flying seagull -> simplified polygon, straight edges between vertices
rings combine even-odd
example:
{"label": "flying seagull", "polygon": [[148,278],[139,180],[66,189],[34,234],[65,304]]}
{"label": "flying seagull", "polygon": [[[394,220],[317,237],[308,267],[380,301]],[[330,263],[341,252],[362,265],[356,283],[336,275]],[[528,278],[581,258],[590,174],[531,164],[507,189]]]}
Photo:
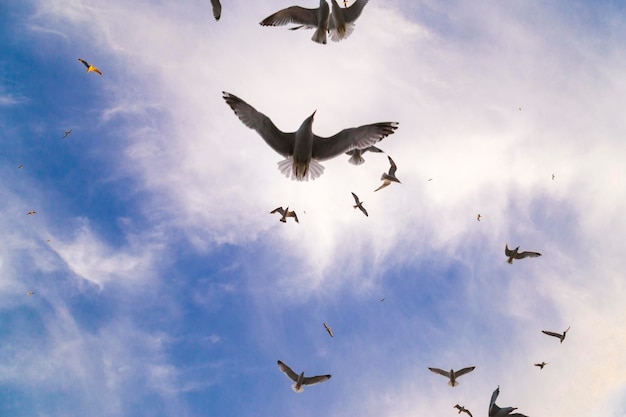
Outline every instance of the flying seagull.
{"label": "flying seagull", "polygon": [[571,326],[567,328],[562,334],[550,331],[542,330],[542,334],[543,333],[547,335],[559,338],[561,343],[563,342],[566,336],[566,334],[569,330]]}
{"label": "flying seagull", "polygon": [[325,168],[318,162],[333,158],[345,152],[356,148],[360,149],[368,147],[390,135],[397,129],[398,123],[394,122],[381,122],[343,130],[329,138],[319,137],[312,132],[312,125],[315,112],[303,122],[296,132],[286,133],[278,129],[269,118],[239,98],[227,92],[223,92],[223,97],[226,102],[244,124],[258,133],[272,149],[286,158],[278,163],[279,169],[286,176],[299,181],[312,180],[320,176]]}
{"label": "flying seagull", "polygon": [[324,375],[309,377],[305,377],[303,372],[299,375],[297,374],[285,364],[279,360],[277,362],[280,370],[288,377],[295,382],[292,386],[292,388],[295,392],[299,393],[303,391],[302,385],[312,385],[324,382],[331,378],[331,375]]}
{"label": "flying seagull", "polygon": [[29,215],[34,215],[38,212],[34,211],[30,211],[25,214]]}
{"label": "flying seagull", "polygon": [[352,192],[353,193],[351,193],[354,199],[356,204],[352,206],[354,207],[352,208],[358,208],[362,211],[365,216],[368,216],[368,212],[367,211],[363,206],[363,202],[361,202],[356,194]]}
{"label": "flying seagull", "polygon": [[26,293],[28,294],[27,295],[31,296],[35,294],[34,292],[30,291]]}
{"label": "flying seagull", "polygon": [[525,415],[520,413],[516,413],[510,414],[518,407],[509,407],[501,408],[496,405],[495,402],[499,394],[499,385],[493,393],[490,401],[488,417],[528,417]]}
{"label": "flying seagull", "polygon": [[362,149],[354,149],[345,153],[348,155],[351,155],[349,162],[354,165],[359,165],[364,164],[365,160],[362,156],[362,154],[368,151],[378,153],[383,153],[382,150],[374,146],[370,146]]}
{"label": "flying seagull", "polygon": [[66,130],[64,133],[64,136],[61,138],[66,138],[68,135],[72,133],[72,129],[68,129],[70,130]]}
{"label": "flying seagull", "polygon": [[213,14],[216,21],[220,21],[219,20],[221,16],[221,5],[220,0],[211,0]]}
{"label": "flying seagull", "polygon": [[336,0],[331,0],[332,10],[328,26],[328,30],[332,41],[338,42],[350,36],[354,30],[355,22],[361,14],[363,9],[369,0],[357,0],[349,7],[341,9]]}
{"label": "flying seagull", "polygon": [[549,364],[544,361],[540,362],[542,363],[538,363],[534,364],[534,366],[539,367],[541,369],[543,369],[545,365]]}
{"label": "flying seagull", "polygon": [[508,258],[507,262],[511,264],[513,263],[513,259],[522,259],[528,257],[537,257],[541,256],[541,254],[537,252],[526,251],[519,253],[518,252],[519,246],[512,250],[508,248],[508,244],[506,244],[505,247],[505,254]]}
{"label": "flying seagull", "polygon": [[461,406],[458,404],[452,407],[455,408],[459,410],[458,413],[459,415],[462,411],[463,412],[467,413],[470,417],[473,417],[470,411],[463,406]]}
{"label": "flying seagull", "polygon": [[23,167],[23,166],[21,163],[19,166],[18,164],[18,169],[22,169]]}
{"label": "flying seagull", "polygon": [[80,58],[78,58],[79,61],[84,64],[87,69],[87,72],[94,72],[100,75],[102,75],[102,73],[99,69]]}
{"label": "flying seagull", "polygon": [[295,30],[302,28],[317,29],[311,39],[316,43],[327,44],[327,33],[329,22],[330,10],[326,0],[320,0],[320,4],[318,8],[313,9],[305,8],[298,6],[292,6],[281,10],[269,16],[259,23],[263,26],[281,26],[289,24],[298,24],[301,25],[290,29]]}
{"label": "flying seagull", "polygon": [[476,366],[472,366],[455,371],[452,368],[449,372],[438,368],[434,368],[430,367],[428,369],[433,372],[449,378],[449,385],[453,387],[457,385],[456,378],[457,378],[474,370]]}
{"label": "flying seagull", "polygon": [[402,183],[396,178],[395,174],[397,167],[392,158],[388,156],[389,161],[390,163],[390,167],[388,173],[383,172],[383,173],[380,179],[384,181],[382,185],[375,190],[374,189],[375,192],[390,185],[393,182]]}
{"label": "flying seagull", "polygon": [[477,221],[480,221],[481,216],[480,212],[477,216]]}
{"label": "flying seagull", "polygon": [[323,324],[325,329],[328,333],[331,336],[329,337],[334,337],[332,330],[325,322]]}
{"label": "flying seagull", "polygon": [[282,217],[280,219],[281,222],[286,223],[286,218],[288,217],[292,217],[295,219],[296,223],[299,223],[298,218],[295,212],[293,211],[289,211],[289,206],[285,209],[281,208],[283,207],[278,207],[270,212],[270,214],[273,214],[277,212],[281,214]]}

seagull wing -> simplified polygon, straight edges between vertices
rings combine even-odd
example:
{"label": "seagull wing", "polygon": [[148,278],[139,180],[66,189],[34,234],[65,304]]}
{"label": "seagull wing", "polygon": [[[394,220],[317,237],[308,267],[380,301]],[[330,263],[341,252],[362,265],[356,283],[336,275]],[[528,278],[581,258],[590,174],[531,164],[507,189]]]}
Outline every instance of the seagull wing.
{"label": "seagull wing", "polygon": [[562,336],[562,334],[550,331],[548,331],[542,330],[542,334],[543,333],[550,336],[556,337],[560,339]]}
{"label": "seagull wing", "polygon": [[366,148],[394,133],[398,126],[397,122],[381,122],[343,130],[331,137],[327,138],[320,137],[315,135],[312,148],[312,158],[318,160],[326,160],[356,148]]}
{"label": "seagull wing", "polygon": [[279,207],[275,209],[270,212],[270,214],[275,214],[273,213],[279,212],[282,216],[284,213],[284,209],[281,207]]}
{"label": "seagull wing", "polygon": [[296,212],[295,214],[295,211],[292,211],[287,214],[288,217],[292,217],[294,218],[296,223],[300,223],[299,222]]}
{"label": "seagull wing", "polygon": [[84,64],[86,68],[89,69],[90,65],[84,60],[80,58],[78,58],[78,62],[79,61]]}
{"label": "seagull wing", "polygon": [[455,376],[458,377],[459,377],[472,371],[475,369],[475,366],[471,366],[473,367],[467,367],[462,369],[455,372]]}
{"label": "seagull wing", "polygon": [[363,150],[366,151],[377,153],[384,153],[384,151],[379,148],[378,148],[374,146],[371,146]]}
{"label": "seagull wing", "polygon": [[358,19],[363,9],[369,0],[358,0],[349,7],[342,10],[344,17],[346,23],[353,22]]}
{"label": "seagull wing", "polygon": [[279,130],[269,118],[255,109],[244,101],[237,97],[227,92],[223,92],[223,98],[235,113],[240,120],[248,127],[256,131],[265,141],[271,148],[281,155],[286,157],[293,154],[293,150],[295,141],[295,133],[285,133]]}
{"label": "seagull wing", "polygon": [[298,375],[290,368],[285,364],[279,360],[277,361],[279,369],[287,376],[292,380],[295,382],[298,380]]}
{"label": "seagull wing", "polygon": [[302,25],[307,28],[318,28],[318,9],[311,9],[298,6],[292,6],[281,10],[269,16],[260,22],[260,25],[265,26],[283,26],[291,23]]}
{"label": "seagull wing", "polygon": [[213,14],[215,19],[218,20],[220,19],[221,15],[221,5],[220,0],[211,0]]}
{"label": "seagull wing", "polygon": [[524,251],[520,253],[518,253],[515,257],[515,259],[522,259],[528,257],[536,257],[541,256],[541,254],[537,252],[528,251]]}
{"label": "seagull wing", "polygon": [[314,385],[319,383],[324,382],[331,378],[331,375],[320,375],[322,376],[305,377],[303,380],[303,385]]}
{"label": "seagull wing", "polygon": [[499,408],[495,403],[499,395],[499,385],[494,391],[490,400],[489,411],[489,416],[491,417],[495,415],[499,409]]}
{"label": "seagull wing", "polygon": [[505,255],[510,257],[513,252],[508,248],[508,244],[506,244],[505,247]]}
{"label": "seagull wing", "polygon": [[471,417],[473,417],[471,413],[468,409],[465,409],[464,412],[465,412]]}
{"label": "seagull wing", "polygon": [[91,66],[93,72],[95,72],[100,75],[102,75],[102,72],[97,68],[92,66],[92,68]]}
{"label": "seagull wing", "polygon": [[397,171],[397,167],[392,158],[388,156],[389,161],[390,163],[390,167],[389,172],[388,172],[390,176],[395,176],[395,172]]}
{"label": "seagull wing", "polygon": [[450,378],[450,373],[447,371],[441,370],[443,369],[429,367],[428,369],[433,372],[439,374],[448,378]]}
{"label": "seagull wing", "polygon": [[363,212],[363,215],[364,213],[366,217],[368,217],[368,213],[366,209],[361,205],[360,207],[359,205],[359,209]]}
{"label": "seagull wing", "polygon": [[358,196],[354,193],[353,192],[351,193],[355,201],[355,205],[356,203],[357,207],[360,203]]}

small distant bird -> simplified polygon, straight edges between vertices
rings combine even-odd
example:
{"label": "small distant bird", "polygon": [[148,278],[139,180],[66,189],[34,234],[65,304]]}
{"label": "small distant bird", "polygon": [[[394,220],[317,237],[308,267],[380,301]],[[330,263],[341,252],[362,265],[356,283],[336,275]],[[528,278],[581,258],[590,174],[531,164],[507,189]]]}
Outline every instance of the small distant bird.
{"label": "small distant bird", "polygon": [[368,216],[368,212],[367,211],[363,206],[363,202],[361,202],[356,194],[352,192],[353,193],[351,193],[354,199],[356,204],[352,206],[354,207],[352,208],[358,208],[362,211],[365,216]]}
{"label": "small distant bird", "polygon": [[26,293],[28,294],[26,295],[31,296],[35,294],[35,293],[31,291],[30,291]]}
{"label": "small distant bird", "polygon": [[220,21],[219,20],[221,16],[221,7],[220,0],[211,0],[213,14],[216,21]]}
{"label": "small distant bird", "polygon": [[61,138],[66,138],[68,135],[72,133],[72,129],[68,129],[70,130],[66,130],[64,133],[64,136]]}
{"label": "small distant bird", "polygon": [[354,30],[355,22],[361,14],[363,9],[369,0],[357,0],[349,7],[341,9],[336,0],[331,0],[332,8],[332,12],[329,20],[328,29],[332,41],[338,42],[349,37]]}
{"label": "small distant bird", "polygon": [[334,337],[332,330],[325,322],[323,323],[324,327],[330,336],[330,337]]}
{"label": "small distant bird", "polygon": [[296,213],[293,211],[289,211],[289,206],[285,209],[281,208],[283,207],[278,207],[270,212],[270,214],[273,214],[277,212],[281,214],[282,217],[280,219],[281,222],[286,223],[286,218],[288,217],[292,217],[295,219],[296,223],[299,223]]}
{"label": "small distant bird", "polygon": [[295,382],[292,386],[292,388],[295,392],[299,393],[303,391],[302,386],[308,385],[312,385],[324,382],[331,378],[331,375],[324,375],[309,377],[305,377],[303,372],[299,375],[297,374],[285,364],[278,359],[278,366],[281,371],[290,379]]}
{"label": "small distant bird", "polygon": [[481,216],[480,212],[478,215],[477,213],[477,221],[480,221]]}
{"label": "small distant bird", "polygon": [[462,411],[463,412],[467,413],[470,417],[473,417],[470,411],[463,406],[461,406],[458,404],[457,404],[452,408],[457,408],[459,410],[458,413],[459,415]]}
{"label": "small distant bird", "polygon": [[508,258],[507,262],[511,264],[513,263],[513,259],[523,259],[527,257],[537,257],[541,256],[541,254],[537,252],[526,251],[519,253],[518,252],[519,246],[512,250],[508,249],[508,244],[506,244],[505,247],[505,254]]}
{"label": "small distant bird", "polygon": [[327,33],[330,15],[330,10],[326,0],[320,0],[320,4],[318,8],[313,9],[305,8],[298,6],[292,6],[281,10],[269,16],[259,23],[263,26],[281,26],[289,24],[297,24],[301,25],[289,29],[294,30],[303,28],[310,29],[317,29],[311,39],[316,43],[323,44],[327,43]]}
{"label": "small distant bird", "polygon": [[79,61],[84,64],[87,69],[87,72],[94,72],[100,75],[102,75],[102,73],[99,69],[80,58],[78,58]]}
{"label": "small distant bird", "polygon": [[380,179],[384,181],[382,185],[375,190],[374,189],[375,192],[390,185],[393,182],[402,183],[396,178],[395,174],[397,167],[392,158],[388,156],[388,159],[390,163],[390,167],[388,173],[383,173]]}
{"label": "small distant bird", "polygon": [[534,364],[534,366],[539,367],[541,369],[543,369],[545,365],[549,364],[544,361],[540,362],[542,363],[538,363]]}
{"label": "small distant bird", "polygon": [[552,180],[556,179],[555,178],[555,174],[552,174]]}
{"label": "small distant bird", "polygon": [[19,166],[18,164],[18,169],[22,169],[23,167],[24,166],[20,164]]}
{"label": "small distant bird", "polygon": [[25,214],[29,215],[34,215],[38,212],[34,211],[30,211]]}
{"label": "small distant bird", "polygon": [[398,124],[394,122],[383,122],[344,129],[329,138],[319,137],[312,132],[312,126],[315,112],[304,121],[296,132],[286,133],[279,130],[270,119],[239,98],[227,92],[223,92],[223,98],[235,113],[238,118],[248,127],[256,131],[274,151],[286,158],[278,163],[279,169],[286,176],[299,181],[312,180],[320,176],[325,168],[318,162],[330,159],[356,148],[366,148],[394,133]]}
{"label": "small distant bird", "polygon": [[381,297],[380,302],[384,302],[385,298],[382,298]]}
{"label": "small distant bird", "polygon": [[430,178],[427,180],[429,182],[433,180],[434,179]]}
{"label": "small distant bird", "polygon": [[543,333],[547,335],[555,337],[559,339],[561,344],[564,340],[566,336],[566,334],[569,330],[571,326],[567,328],[562,334],[550,331],[542,330],[542,334]]}
{"label": "small distant bird", "polygon": [[452,368],[449,372],[438,368],[434,368],[430,367],[428,369],[433,372],[449,378],[449,385],[453,387],[457,385],[456,378],[457,378],[474,370],[476,366],[471,366],[455,371]]}
{"label": "small distant bird", "polygon": [[516,413],[510,414],[518,407],[509,407],[501,408],[496,405],[495,402],[499,394],[499,385],[493,393],[490,401],[488,417],[528,417],[525,415],[520,413]]}
{"label": "small distant bird", "polygon": [[347,155],[351,155],[349,162],[354,165],[359,165],[364,164],[365,160],[362,156],[362,154],[368,151],[378,153],[383,153],[384,151],[374,146],[370,146],[362,149],[354,149],[345,153]]}

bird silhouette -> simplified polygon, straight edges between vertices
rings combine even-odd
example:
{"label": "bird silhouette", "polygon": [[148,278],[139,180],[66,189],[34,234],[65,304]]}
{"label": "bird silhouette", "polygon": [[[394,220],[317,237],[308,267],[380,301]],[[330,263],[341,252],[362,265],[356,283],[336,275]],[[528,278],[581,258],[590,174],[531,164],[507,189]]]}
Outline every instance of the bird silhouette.
{"label": "bird silhouette", "polygon": [[102,73],[99,69],[80,58],[78,58],[79,61],[84,64],[87,69],[87,72],[94,72],[100,75],[102,75]]}
{"label": "bird silhouette", "polygon": [[383,173],[381,177],[381,180],[383,180],[383,184],[375,190],[374,189],[375,192],[390,185],[393,182],[401,183],[395,175],[396,170],[397,172],[397,167],[392,158],[388,156],[388,159],[390,163],[390,167],[388,173]]}
{"label": "bird silhouette", "polygon": [[453,387],[458,385],[457,378],[470,372],[474,370],[476,366],[471,366],[455,371],[452,368],[449,372],[438,368],[434,368],[430,367],[428,369],[433,372],[449,378],[449,385]]}
{"label": "bird silhouette", "polygon": [[508,248],[508,244],[506,244],[505,247],[505,254],[508,258],[507,262],[511,264],[513,263],[513,259],[523,259],[527,257],[537,257],[541,256],[541,254],[537,252],[526,251],[518,253],[519,247],[519,246],[512,250]]}
{"label": "bird silhouette", "polygon": [[470,411],[463,406],[461,406],[458,404],[457,404],[452,408],[456,408],[459,410],[458,413],[459,415],[462,411],[463,412],[467,413],[470,417],[473,417]]}
{"label": "bird silhouette", "polygon": [[363,206],[363,202],[361,202],[356,194],[352,192],[353,193],[351,193],[354,199],[356,204],[352,206],[354,207],[352,208],[359,208],[364,215],[367,216],[368,216],[368,212],[367,211]]}
{"label": "bird silhouette", "polygon": [[567,328],[562,334],[550,331],[542,330],[542,334],[543,333],[547,335],[555,337],[559,339],[561,344],[564,340],[566,336],[566,334],[569,330],[571,326]]}
{"label": "bird silhouette", "polygon": [[324,382],[331,378],[331,375],[322,375],[310,377],[305,377],[303,372],[299,375],[297,374],[290,368],[285,364],[279,360],[277,361],[279,369],[290,379],[295,382],[292,386],[292,388],[295,392],[299,393],[303,391],[302,387],[308,385],[312,385]]}
{"label": "bird silhouette", "polygon": [[331,336],[329,337],[334,337],[332,330],[325,322],[323,324],[325,329],[328,333]]}
{"label": "bird silhouette", "polygon": [[66,130],[64,133],[64,136],[61,138],[66,138],[68,135],[72,133],[72,129],[68,129],[70,130]]}
{"label": "bird silhouette", "polygon": [[244,124],[258,133],[272,149],[286,158],[278,163],[279,169],[286,176],[299,181],[312,180],[320,176],[325,168],[318,162],[333,158],[351,149],[368,147],[394,133],[398,124],[394,122],[384,122],[344,129],[329,138],[319,137],[312,132],[312,125],[315,112],[303,122],[296,132],[286,133],[279,130],[270,119],[239,98],[227,92],[223,92],[223,97],[226,102]]}
{"label": "bird silhouette", "polygon": [[509,407],[501,408],[495,404],[495,402],[499,394],[499,385],[492,395],[490,402],[488,414],[489,417],[527,417],[526,415],[519,413],[511,413],[518,408],[516,407]]}
{"label": "bird silhouette", "polygon": [[544,361],[540,362],[542,363],[538,363],[534,364],[534,366],[539,367],[541,369],[543,369],[545,365],[549,364]]}
{"label": "bird silhouette", "polygon": [[38,213],[35,211],[30,211],[25,214],[30,215],[34,215]]}
{"label": "bird silhouette", "polygon": [[211,0],[213,14],[216,21],[220,21],[219,20],[221,16],[221,5],[220,0]]}
{"label": "bird silhouette", "polygon": [[327,33],[330,15],[330,10],[326,0],[320,0],[320,4],[318,8],[313,9],[296,6],[287,7],[269,16],[259,23],[263,26],[281,26],[289,24],[296,24],[300,25],[289,29],[294,30],[303,28],[310,29],[317,29],[311,39],[316,43],[323,44],[327,44]]}
{"label": "bird silhouette", "polygon": [[28,294],[27,295],[31,296],[35,294],[34,292],[30,291],[26,293]]}
{"label": "bird silhouette", "polygon": [[477,214],[477,221],[480,221],[481,216],[482,218],[481,214]]}
{"label": "bird silhouette", "polygon": [[281,208],[283,207],[278,207],[270,212],[270,214],[273,214],[277,212],[281,214],[282,217],[279,220],[284,223],[286,223],[286,218],[288,217],[292,217],[295,219],[296,223],[300,223],[299,222],[297,215],[294,211],[289,211],[289,206],[285,209]]}

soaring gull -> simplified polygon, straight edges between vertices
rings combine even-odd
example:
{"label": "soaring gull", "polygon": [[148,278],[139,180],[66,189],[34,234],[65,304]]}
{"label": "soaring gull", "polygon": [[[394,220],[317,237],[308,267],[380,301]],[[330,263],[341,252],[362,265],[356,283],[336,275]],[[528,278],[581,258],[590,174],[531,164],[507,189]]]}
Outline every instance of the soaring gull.
{"label": "soaring gull", "polygon": [[332,8],[331,16],[328,27],[332,41],[338,42],[349,37],[354,30],[355,22],[361,14],[363,9],[369,0],[357,0],[349,7],[345,8],[341,8],[338,4],[336,0],[331,0]]}
{"label": "soaring gull", "polygon": [[263,26],[281,26],[289,24],[297,24],[301,25],[290,29],[293,30],[304,28],[315,28],[316,30],[312,38],[314,42],[322,44],[327,44],[327,32],[329,24],[330,10],[326,0],[320,0],[320,4],[318,8],[313,9],[305,8],[298,6],[292,6],[281,10],[269,16],[259,23]]}
{"label": "soaring gull", "polygon": [[323,325],[325,329],[328,333],[331,336],[329,337],[334,337],[332,330],[324,321]]}
{"label": "soaring gull", "polygon": [[299,375],[297,374],[285,364],[279,360],[277,362],[280,370],[288,377],[295,382],[292,386],[292,389],[296,392],[300,394],[303,390],[302,386],[307,385],[312,385],[324,382],[331,378],[331,375],[324,375],[309,377],[305,377],[303,372]]}
{"label": "soaring gull", "polygon": [[566,334],[569,330],[571,326],[567,328],[562,334],[550,331],[542,330],[542,334],[543,333],[547,335],[555,337],[559,339],[561,344],[564,340],[566,336]]}
{"label": "soaring gull", "polygon": [[542,363],[538,363],[534,364],[534,366],[539,367],[541,369],[543,369],[545,365],[549,364],[548,363],[544,361],[540,362]]}
{"label": "soaring gull", "polygon": [[511,264],[513,263],[513,259],[523,259],[527,257],[538,257],[542,255],[538,252],[526,251],[518,253],[519,247],[519,246],[513,249],[512,250],[508,248],[508,244],[506,244],[505,247],[505,254],[508,258],[507,262]]}
{"label": "soaring gull", "polygon": [[459,410],[458,413],[459,415],[462,411],[463,412],[467,413],[470,417],[473,417],[470,411],[463,406],[461,406],[458,404],[452,407],[455,408]]}
{"label": "soaring gull", "polygon": [[359,165],[364,164],[365,160],[362,156],[362,154],[368,151],[376,153],[383,153],[382,150],[374,146],[371,146],[366,148],[360,149],[354,149],[350,151],[346,152],[346,154],[351,156],[349,162],[354,165]]}
{"label": "soaring gull", "polygon": [[495,402],[499,394],[499,385],[492,395],[490,402],[488,416],[491,417],[528,417],[525,415],[520,413],[516,413],[510,414],[518,407],[509,407],[501,408],[496,405]]}
{"label": "soaring gull", "polygon": [[449,378],[449,385],[453,387],[457,385],[456,378],[457,378],[474,370],[476,366],[471,366],[455,371],[452,368],[449,372],[438,368],[434,368],[430,367],[428,369],[433,372]]}
{"label": "soaring gull", "polygon": [[87,68],[87,72],[94,72],[100,75],[102,75],[102,73],[99,69],[80,58],[77,59]]}
{"label": "soaring gull", "polygon": [[392,159],[392,158],[388,156],[388,159],[390,163],[390,167],[388,173],[383,172],[382,177],[381,175],[381,180],[383,180],[383,184],[375,190],[373,191],[377,191],[388,186],[389,185],[393,182],[401,183],[397,177],[396,178],[395,172],[397,171],[397,167],[395,163]]}
{"label": "soaring gull", "polygon": [[68,135],[72,133],[72,129],[68,129],[70,130],[66,130],[64,133],[64,136],[61,138],[66,138]]}
{"label": "soaring gull", "polygon": [[324,168],[319,162],[329,159],[355,148],[359,149],[366,148],[394,133],[398,126],[398,122],[383,122],[360,126],[361,127],[343,129],[339,133],[327,138],[317,136],[312,131],[312,125],[315,112],[304,120],[296,132],[286,133],[278,129],[270,119],[239,98],[227,92],[223,92],[223,97],[226,102],[244,124],[258,133],[272,149],[286,158],[278,163],[279,169],[286,176],[299,181],[313,180],[323,174]]}
{"label": "soaring gull", "polygon": [[352,192],[352,195],[354,199],[356,204],[352,206],[354,207],[352,208],[358,208],[362,211],[365,216],[368,216],[368,212],[367,211],[363,206],[363,202],[361,202],[356,194]]}
{"label": "soaring gull", "polygon": [[277,212],[281,214],[281,218],[279,220],[284,223],[286,223],[286,218],[288,217],[292,217],[295,219],[296,223],[299,223],[298,218],[295,212],[293,211],[289,211],[289,206],[285,209],[281,208],[283,207],[278,207],[270,212],[270,214],[273,214]]}
{"label": "soaring gull", "polygon": [[220,0],[211,0],[213,14],[215,19],[218,21],[220,19],[221,15],[221,5]]}

